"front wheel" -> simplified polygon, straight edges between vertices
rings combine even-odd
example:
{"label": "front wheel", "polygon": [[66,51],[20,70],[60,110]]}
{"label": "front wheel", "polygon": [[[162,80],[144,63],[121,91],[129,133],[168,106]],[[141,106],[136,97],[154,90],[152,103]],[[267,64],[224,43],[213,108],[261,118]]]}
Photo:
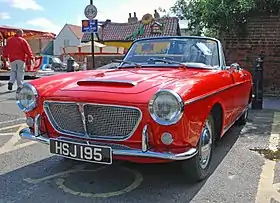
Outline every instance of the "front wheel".
{"label": "front wheel", "polygon": [[212,115],[210,115],[206,120],[201,133],[199,141],[197,146],[198,154],[191,159],[182,162],[182,168],[184,173],[188,179],[189,181],[194,182],[202,181],[208,177],[210,173],[210,168],[212,160],[214,136],[215,135],[214,122]]}

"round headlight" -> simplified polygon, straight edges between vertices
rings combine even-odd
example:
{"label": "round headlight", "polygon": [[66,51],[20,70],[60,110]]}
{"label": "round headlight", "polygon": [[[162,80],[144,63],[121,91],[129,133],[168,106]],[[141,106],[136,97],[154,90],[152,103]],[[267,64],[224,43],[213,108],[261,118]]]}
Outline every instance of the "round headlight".
{"label": "round headlight", "polygon": [[37,103],[37,100],[38,94],[34,86],[29,83],[25,83],[18,93],[17,92],[16,100],[19,107],[23,112],[27,112],[32,110],[36,107]]}
{"label": "round headlight", "polygon": [[173,90],[159,90],[153,97],[150,101],[149,104],[149,110],[152,117],[156,122],[162,125],[171,125],[176,123],[181,119],[183,112],[184,108],[184,104],[181,98],[177,93],[172,91]]}

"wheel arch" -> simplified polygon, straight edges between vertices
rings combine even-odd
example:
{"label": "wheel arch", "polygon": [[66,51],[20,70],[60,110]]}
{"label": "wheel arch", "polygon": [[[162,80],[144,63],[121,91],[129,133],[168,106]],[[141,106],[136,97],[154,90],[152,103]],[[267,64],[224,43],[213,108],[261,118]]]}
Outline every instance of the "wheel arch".
{"label": "wheel arch", "polygon": [[252,94],[252,88],[251,88],[248,101],[248,104],[251,104],[253,95]]}
{"label": "wheel arch", "polygon": [[220,138],[222,133],[224,122],[224,110],[222,106],[219,102],[216,102],[212,107],[210,113],[213,117],[214,121],[215,137],[214,136],[215,140]]}

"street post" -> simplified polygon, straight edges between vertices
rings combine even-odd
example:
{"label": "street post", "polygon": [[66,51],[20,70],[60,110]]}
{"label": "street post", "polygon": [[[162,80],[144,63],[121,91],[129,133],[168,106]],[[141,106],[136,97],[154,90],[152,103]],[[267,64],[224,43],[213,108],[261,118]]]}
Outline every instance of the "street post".
{"label": "street post", "polygon": [[82,23],[82,32],[86,33],[90,33],[91,37],[91,49],[92,61],[92,65],[91,69],[93,69],[95,68],[94,51],[94,33],[98,32],[98,22],[95,18],[97,15],[97,9],[93,4],[93,0],[90,0],[90,4],[85,7],[84,13],[86,17],[89,20],[83,20]]}

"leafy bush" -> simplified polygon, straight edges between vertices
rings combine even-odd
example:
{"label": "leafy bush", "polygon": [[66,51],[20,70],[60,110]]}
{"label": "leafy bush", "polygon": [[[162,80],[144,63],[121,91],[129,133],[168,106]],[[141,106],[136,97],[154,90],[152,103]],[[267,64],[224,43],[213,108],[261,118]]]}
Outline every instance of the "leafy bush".
{"label": "leafy bush", "polygon": [[247,22],[248,17],[256,15],[278,13],[280,8],[280,0],[177,0],[176,4],[169,10],[181,19],[184,19],[189,21],[188,27],[190,31],[194,31],[196,35],[197,34],[201,34],[202,29],[206,29],[207,32],[212,35],[216,35],[218,30],[221,31],[230,31],[237,32],[239,28]]}

